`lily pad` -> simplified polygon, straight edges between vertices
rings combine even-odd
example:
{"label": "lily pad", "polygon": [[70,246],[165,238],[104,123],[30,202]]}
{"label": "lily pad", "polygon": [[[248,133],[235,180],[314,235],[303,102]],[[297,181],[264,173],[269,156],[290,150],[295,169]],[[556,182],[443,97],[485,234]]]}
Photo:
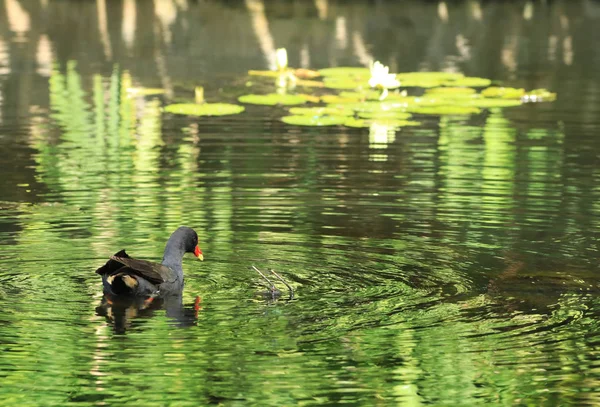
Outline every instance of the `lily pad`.
{"label": "lily pad", "polygon": [[[372,100],[379,100],[381,93],[380,91],[371,89],[369,89],[361,92],[357,92],[345,91],[340,92],[339,96],[343,98],[352,98],[357,101]],[[400,93],[393,92],[389,92],[385,100],[389,100],[389,97],[400,96]]]}
{"label": "lily pad", "polygon": [[464,77],[464,75],[460,73],[438,72],[409,72],[407,73],[400,73],[396,75],[396,79],[400,81],[402,87],[419,87],[428,88],[440,86],[445,82],[458,80]]}
{"label": "lily pad", "polygon": [[238,99],[239,102],[250,104],[265,105],[298,105],[306,103],[306,99],[299,95],[293,95],[272,93],[267,95],[252,94],[240,96]]}
{"label": "lily pad", "polygon": [[[339,95],[325,95],[321,97],[322,101],[329,104],[361,103],[368,100],[371,101],[378,101],[381,92],[374,90],[369,90],[361,92],[342,91]],[[396,100],[396,97],[401,97],[400,93],[390,92],[387,96],[386,101],[392,100]]]}
{"label": "lily pad", "polygon": [[297,86],[308,87],[325,87],[325,85],[323,82],[319,81],[302,79],[298,79],[296,80],[296,84]]}
{"label": "lily pad", "polygon": [[343,106],[338,107],[299,107],[291,108],[289,112],[293,115],[312,116],[351,116],[354,114],[353,110]]}
{"label": "lily pad", "polygon": [[473,106],[465,106],[455,105],[451,106],[445,105],[447,106],[415,106],[410,108],[409,110],[414,113],[420,114],[431,115],[465,115],[478,114],[482,111],[478,108]]}
{"label": "lily pad", "polygon": [[319,98],[321,97],[313,95],[305,94],[298,94],[296,95],[302,98],[308,102],[313,103],[319,103],[321,99]]}
{"label": "lily pad", "polygon": [[331,126],[340,125],[344,124],[347,119],[347,116],[320,116],[298,115],[291,115],[282,117],[282,121],[287,124],[302,126],[311,126],[315,127],[326,126]]}
{"label": "lily pad", "polygon": [[248,73],[251,76],[258,76],[275,78],[282,74],[278,71],[273,71],[253,70],[249,70]]}
{"label": "lily pad", "polygon": [[489,86],[492,82],[490,79],[477,77],[464,77],[444,82],[445,85],[452,86],[478,87],[485,87]]}
{"label": "lily pad", "polygon": [[409,126],[418,126],[422,123],[415,121],[404,120],[390,119],[362,119],[350,118],[345,121],[344,125],[348,127],[357,128],[368,128],[374,124],[378,124],[384,126],[393,127],[397,128]]}
{"label": "lily pad", "polygon": [[475,99],[468,101],[468,105],[477,107],[482,108],[494,108],[509,107],[518,106],[522,104],[521,100],[508,99],[488,98],[478,98],[480,99]]}
{"label": "lily pad", "polygon": [[404,90],[396,89],[394,90],[389,92],[387,98],[400,98],[407,97],[408,93],[407,90]]}
{"label": "lily pad", "polygon": [[476,93],[475,89],[467,87],[438,87],[436,88],[429,89],[424,92],[428,95],[440,96],[444,96],[448,95],[450,96],[465,95],[472,95]]}
{"label": "lily pad", "polygon": [[347,77],[362,78],[366,80],[371,76],[370,69],[366,68],[358,67],[335,67],[333,68],[328,68],[322,69],[318,71],[322,76],[329,77],[342,77],[349,78]]}
{"label": "lily pad", "polygon": [[324,82],[324,86],[331,89],[341,89],[350,90],[360,88],[369,88],[368,82],[368,78],[356,79],[349,77],[342,77],[335,76],[331,77],[325,77]]}
{"label": "lily pad", "polygon": [[189,103],[181,103],[177,104],[172,104],[164,107],[164,111],[171,113],[178,114],[198,116],[218,116],[238,114],[245,110],[245,107],[233,104],[221,103],[205,103],[201,104]]}
{"label": "lily pad", "polygon": [[339,95],[324,95],[320,97],[322,101],[328,104],[337,104],[356,103],[361,101],[361,98],[353,97],[355,96],[349,97],[351,96],[347,97]]}
{"label": "lily pad", "polygon": [[473,106],[473,101],[481,98],[480,94],[474,94],[470,95],[466,94],[449,95],[439,94],[426,94],[421,97],[415,99],[415,103],[408,106],[408,108],[417,107],[450,107]]}
{"label": "lily pad", "polygon": [[434,105],[453,105],[457,104],[460,105],[464,104],[468,104],[470,100],[481,98],[481,95],[477,93],[455,93],[457,94],[449,93],[426,93],[418,100],[418,104],[431,106]]}
{"label": "lily pad", "polygon": [[532,102],[539,102],[552,101],[556,100],[557,95],[545,89],[535,89],[525,94],[522,99],[523,102],[531,103]]}
{"label": "lily pad", "polygon": [[397,78],[400,82],[400,86],[405,87],[410,87],[431,88],[441,86],[445,81],[431,78],[426,78],[412,77],[403,80]]}
{"label": "lily pad", "polygon": [[[328,107],[333,107],[344,106],[357,112],[373,112],[396,111],[404,109],[408,106],[409,102],[385,101],[380,102],[378,101],[367,101],[363,102],[358,102],[339,105],[328,105]],[[406,98],[413,103],[414,103],[415,98]]]}
{"label": "lily pad", "polygon": [[293,71],[294,75],[299,78],[304,79],[312,79],[321,76],[321,74],[317,71],[312,70],[303,68],[298,68]]}
{"label": "lily pad", "polygon": [[435,81],[446,81],[457,80],[462,78],[465,76],[461,73],[449,72],[406,72],[404,73],[397,73],[396,78],[401,81],[404,80],[412,80]]}
{"label": "lily pad", "polygon": [[525,94],[525,90],[522,88],[500,87],[490,87],[481,91],[481,95],[487,98],[495,98],[514,99],[518,99],[522,98]]}
{"label": "lily pad", "polygon": [[412,115],[411,113],[400,111],[393,110],[391,111],[375,111],[359,112],[358,115],[361,118],[365,119],[388,120],[388,119],[403,120],[409,119]]}

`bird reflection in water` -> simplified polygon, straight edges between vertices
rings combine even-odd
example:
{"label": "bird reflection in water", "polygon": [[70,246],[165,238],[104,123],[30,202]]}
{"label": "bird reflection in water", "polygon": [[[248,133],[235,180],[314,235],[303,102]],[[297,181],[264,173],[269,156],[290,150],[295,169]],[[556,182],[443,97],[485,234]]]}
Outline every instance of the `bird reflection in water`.
{"label": "bird reflection in water", "polygon": [[102,299],[100,305],[96,307],[96,314],[105,318],[107,322],[111,325],[116,333],[124,333],[131,328],[135,320],[142,320],[151,318],[156,314],[160,314],[161,310],[165,310],[167,316],[174,326],[181,327],[195,326],[198,318],[198,314],[201,309],[201,298],[197,296],[193,304],[188,306],[184,306],[182,295],[172,295],[164,297],[157,296],[153,296],[145,298],[133,296],[131,297],[113,296],[105,294]]}

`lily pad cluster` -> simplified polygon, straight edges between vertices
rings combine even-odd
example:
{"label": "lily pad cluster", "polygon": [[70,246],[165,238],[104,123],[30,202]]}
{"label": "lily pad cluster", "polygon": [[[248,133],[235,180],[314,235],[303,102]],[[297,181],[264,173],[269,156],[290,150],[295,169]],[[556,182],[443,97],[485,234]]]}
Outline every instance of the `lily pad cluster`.
{"label": "lily pad cluster", "polygon": [[[254,105],[283,107],[287,110],[280,119],[286,124],[301,126],[329,126],[370,127],[376,123],[396,129],[407,126],[417,126],[421,124],[414,116],[441,115],[467,116],[481,113],[485,109],[508,108],[526,103],[554,101],[557,95],[544,89],[529,90],[494,86],[489,78],[470,77],[454,72],[413,72],[390,74],[387,67],[376,61],[370,68],[352,67],[337,67],[318,70],[288,68],[286,50],[278,49],[277,54],[277,71],[248,71],[249,76],[254,78],[246,84],[260,92],[240,96],[237,101],[242,104],[216,103],[206,103],[203,98],[203,88],[196,88],[196,103],[182,103],[165,106],[164,111],[172,113],[199,116],[217,116],[241,113],[245,111],[244,105]],[[160,93],[158,89],[135,89],[134,95],[155,95]],[[291,107],[301,105],[308,107]]]}
{"label": "lily pad cluster", "polygon": [[[387,88],[409,87],[430,88],[443,86],[466,87],[485,87],[491,85],[491,80],[486,78],[472,77],[467,77],[460,73],[440,72],[410,72],[396,74],[395,78],[399,85]],[[372,70],[365,68],[348,68],[340,67],[338,68],[328,68],[317,71],[323,76],[324,86],[333,89],[352,89],[374,87],[368,84],[372,78]]]}
{"label": "lily pad cluster", "polygon": [[[387,71],[383,72],[385,80],[373,81],[373,71],[366,68],[346,67],[337,67],[311,71],[311,90],[304,86],[303,92],[310,92],[315,100],[309,101],[320,105],[308,108],[291,108],[288,115],[284,115],[281,120],[286,124],[305,126],[328,126],[341,125],[349,127],[368,127],[376,123],[398,128],[408,126],[418,126],[420,122],[414,119],[414,115],[450,115],[467,116],[481,113],[483,109],[502,108],[517,106],[529,102],[554,101],[557,95],[543,89],[528,92],[523,89],[493,86],[491,79],[476,77],[468,77],[460,73],[436,72],[416,72],[395,74],[395,83]],[[263,95],[257,94],[241,96],[238,100],[243,103],[252,104],[269,104],[286,105],[307,103],[306,97],[299,96],[294,102],[289,92]],[[376,87],[386,87],[385,83],[391,84],[385,89],[385,99],[381,100],[382,93]],[[264,76],[266,71],[251,71],[249,75]],[[387,89],[398,87],[395,91],[387,93]],[[303,85],[296,84],[295,91]]]}
{"label": "lily pad cluster", "polygon": [[[466,116],[481,113],[483,109],[503,108],[516,106],[530,102],[554,101],[557,95],[543,89],[527,92],[521,89],[492,86],[490,78],[470,77],[454,72],[413,72],[394,74],[389,73],[389,68],[375,61],[370,68],[352,67],[335,67],[313,71],[305,69],[295,70],[287,67],[287,56],[281,48],[277,53],[277,71],[249,71],[250,76],[275,79],[276,93],[246,95],[239,97],[238,101],[246,104],[277,105],[284,106],[316,103],[320,106],[303,108],[289,108],[289,115],[284,115],[281,120],[286,124],[305,126],[329,126],[370,127],[376,124],[396,128],[420,125],[419,121],[414,119],[413,115],[451,115]],[[303,94],[297,93],[298,88],[302,89]]]}

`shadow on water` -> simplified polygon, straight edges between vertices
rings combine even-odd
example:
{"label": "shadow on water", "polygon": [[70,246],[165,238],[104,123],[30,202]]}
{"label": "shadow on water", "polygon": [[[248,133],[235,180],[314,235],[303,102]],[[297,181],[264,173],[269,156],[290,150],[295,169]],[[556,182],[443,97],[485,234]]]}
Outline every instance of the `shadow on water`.
{"label": "shadow on water", "polygon": [[[48,2],[5,0],[0,8],[0,191],[0,399],[8,405],[328,405],[593,405],[597,404],[599,316],[597,264],[600,223],[598,108],[600,60],[594,36],[600,9],[595,1],[513,2],[376,2],[186,1]],[[292,66],[313,68],[365,64],[377,58],[396,71],[444,70],[491,78],[508,86],[557,91],[556,103],[487,110],[471,116],[422,116],[422,125],[395,132],[334,128],[302,129],[281,123],[285,109],[248,106],[244,115],[218,118],[188,118],[161,111],[166,102],[192,100],[194,86],[204,85],[207,97],[232,103],[251,86],[246,70],[270,68],[275,48],[286,46]],[[183,223],[199,231],[206,262],[184,261],[186,285],[181,296],[150,302],[117,302],[103,296],[99,277],[92,272],[119,247],[131,247],[133,256],[156,260],[170,232]],[[278,271],[295,290],[294,300],[266,298],[253,265]],[[161,87],[165,94],[133,98],[128,88]]]}

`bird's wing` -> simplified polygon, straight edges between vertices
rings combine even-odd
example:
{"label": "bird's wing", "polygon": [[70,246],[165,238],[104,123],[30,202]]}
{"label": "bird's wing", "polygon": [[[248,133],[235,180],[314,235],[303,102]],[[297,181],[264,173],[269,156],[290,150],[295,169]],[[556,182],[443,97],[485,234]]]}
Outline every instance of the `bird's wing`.
{"label": "bird's wing", "polygon": [[122,262],[112,259],[113,257],[118,258],[125,259],[130,258],[128,254],[123,250],[118,252],[107,261],[106,264],[97,269],[95,273],[102,275],[108,275],[112,274],[123,267],[124,264]]}
{"label": "bird's wing", "polygon": [[161,264],[156,263],[143,260],[134,259],[129,257],[117,257],[116,255],[110,257],[111,261],[119,262],[123,266],[125,266],[133,273],[140,276],[154,284],[160,284],[164,282],[173,280],[173,276],[174,272],[169,268]]}

